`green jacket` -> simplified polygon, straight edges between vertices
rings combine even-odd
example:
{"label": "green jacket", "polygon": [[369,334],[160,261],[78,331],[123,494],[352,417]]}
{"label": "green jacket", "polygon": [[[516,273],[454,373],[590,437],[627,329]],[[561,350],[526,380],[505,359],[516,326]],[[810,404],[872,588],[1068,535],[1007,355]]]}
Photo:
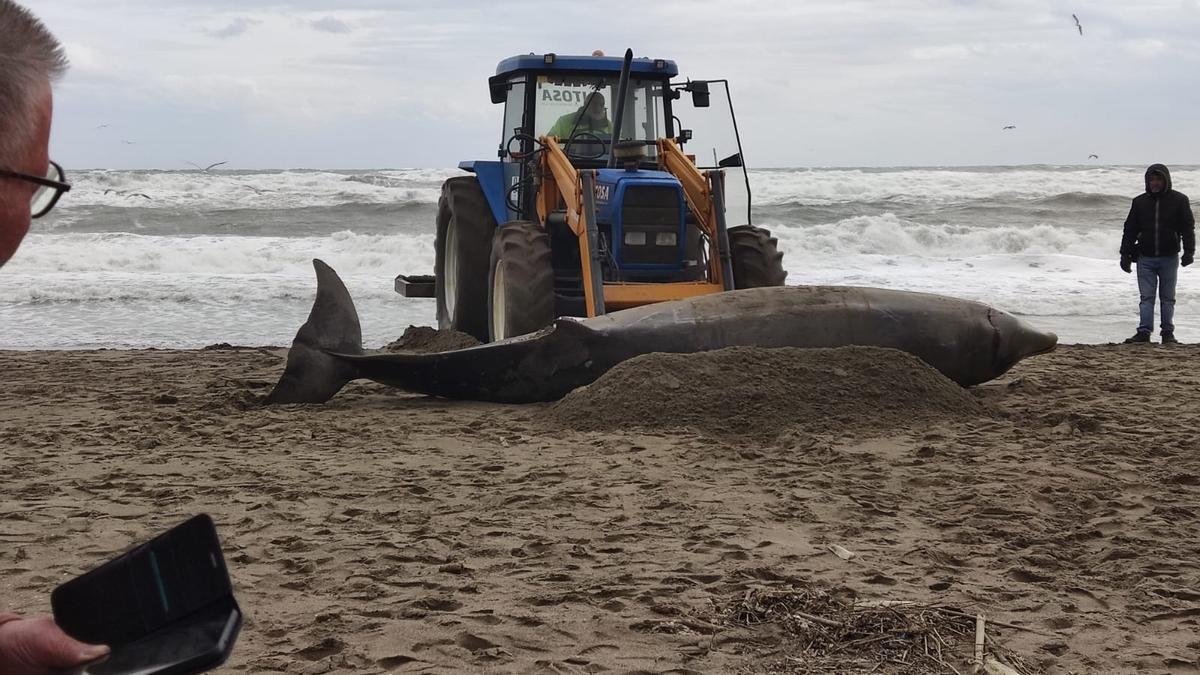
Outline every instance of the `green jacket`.
{"label": "green jacket", "polygon": [[560,141],[566,141],[574,127],[576,135],[584,132],[595,134],[604,138],[611,135],[612,131],[611,123],[606,117],[600,125],[593,126],[591,119],[585,116],[576,127],[576,118],[582,114],[582,109],[562,115],[546,134],[557,137]]}

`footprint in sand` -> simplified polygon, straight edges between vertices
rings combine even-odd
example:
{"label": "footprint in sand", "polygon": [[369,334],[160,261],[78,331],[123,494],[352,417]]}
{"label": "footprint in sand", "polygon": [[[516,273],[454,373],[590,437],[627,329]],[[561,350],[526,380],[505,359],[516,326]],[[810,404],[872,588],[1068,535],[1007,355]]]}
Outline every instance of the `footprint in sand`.
{"label": "footprint in sand", "polygon": [[466,632],[459,634],[456,640],[456,644],[471,651],[485,650],[499,647],[499,645],[485,638]]}
{"label": "footprint in sand", "polygon": [[408,655],[401,654],[392,656],[380,658],[375,661],[376,665],[386,670],[392,670],[411,663],[423,662],[422,660]]}
{"label": "footprint in sand", "polygon": [[581,655],[590,655],[598,652],[613,651],[620,651],[620,646],[613,644],[596,644],[583,649],[578,653]]}
{"label": "footprint in sand", "polygon": [[1068,589],[1068,594],[1080,612],[1099,612],[1109,609],[1109,604],[1093,593],[1083,588],[1074,587]]}
{"label": "footprint in sand", "polygon": [[1023,583],[1043,583],[1053,580],[1051,576],[1044,575],[1025,568],[1012,568],[1006,574],[1007,577],[1015,581]]}
{"label": "footprint in sand", "polygon": [[295,655],[308,661],[318,661],[328,657],[342,652],[346,645],[341,641],[331,637],[326,637],[316,643],[295,652]]}

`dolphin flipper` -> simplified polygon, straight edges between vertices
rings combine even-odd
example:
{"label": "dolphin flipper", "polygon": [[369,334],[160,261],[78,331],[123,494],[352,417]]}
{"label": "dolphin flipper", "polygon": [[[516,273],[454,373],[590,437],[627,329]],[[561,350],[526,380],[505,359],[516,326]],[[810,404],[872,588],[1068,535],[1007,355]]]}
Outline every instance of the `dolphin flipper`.
{"label": "dolphin flipper", "polygon": [[345,384],[358,376],[357,369],[353,363],[330,356],[328,352],[347,354],[362,354],[361,328],[355,307],[347,289],[335,271],[319,259],[313,259],[318,285],[316,299],[307,321],[299,330],[290,349],[284,373],[267,399],[266,403],[322,403],[333,397]]}

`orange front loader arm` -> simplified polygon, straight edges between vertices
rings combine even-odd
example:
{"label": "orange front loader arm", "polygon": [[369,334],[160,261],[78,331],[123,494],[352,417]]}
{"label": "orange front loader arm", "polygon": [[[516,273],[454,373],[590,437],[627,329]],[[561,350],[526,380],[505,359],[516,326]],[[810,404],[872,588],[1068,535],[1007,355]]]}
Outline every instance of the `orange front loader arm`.
{"label": "orange front loader arm", "polygon": [[680,148],[673,139],[661,138],[658,141],[660,162],[661,166],[681,182],[688,207],[695,216],[699,227],[710,243],[709,267],[710,277],[714,283],[723,285],[723,267],[721,263],[717,228],[718,218],[711,182],[715,173],[703,174]]}
{"label": "orange front loader arm", "polygon": [[589,318],[605,313],[605,299],[599,269],[594,267],[593,240],[596,235],[596,224],[587,221],[595,215],[592,211],[583,207],[590,202],[583,193],[583,178],[578,170],[574,168],[554,136],[543,136],[539,140],[544,146],[542,157],[542,181],[536,200],[538,216],[541,223],[546,224],[550,213],[557,211],[560,205],[565,205],[566,222],[577,238],[579,243],[586,310]]}
{"label": "orange front loader arm", "polygon": [[586,224],[581,220],[582,198],[579,173],[573,166],[554,136],[544,136],[539,139],[543,146],[541,173],[542,182],[536,199],[537,211],[540,223],[546,223],[550,213],[557,211],[565,203],[567,224],[578,237],[586,231]]}

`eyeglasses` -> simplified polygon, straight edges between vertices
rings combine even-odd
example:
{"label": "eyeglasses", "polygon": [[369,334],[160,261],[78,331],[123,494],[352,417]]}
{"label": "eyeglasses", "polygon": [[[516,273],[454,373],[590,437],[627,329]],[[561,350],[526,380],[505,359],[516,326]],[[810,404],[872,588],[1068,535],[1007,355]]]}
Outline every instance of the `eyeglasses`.
{"label": "eyeglasses", "polygon": [[61,166],[54,161],[50,161],[50,166],[45,177],[41,177],[0,169],[0,176],[15,178],[31,182],[40,186],[33,194],[31,200],[31,217],[36,219],[46,215],[55,205],[63,193],[71,190],[71,185],[65,181],[65,174]]}

